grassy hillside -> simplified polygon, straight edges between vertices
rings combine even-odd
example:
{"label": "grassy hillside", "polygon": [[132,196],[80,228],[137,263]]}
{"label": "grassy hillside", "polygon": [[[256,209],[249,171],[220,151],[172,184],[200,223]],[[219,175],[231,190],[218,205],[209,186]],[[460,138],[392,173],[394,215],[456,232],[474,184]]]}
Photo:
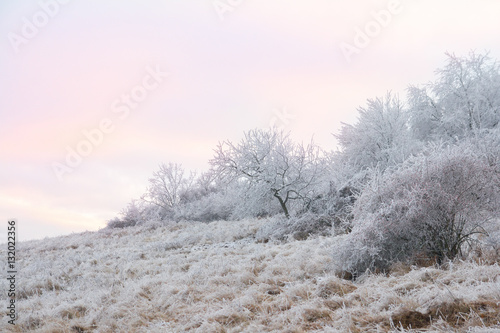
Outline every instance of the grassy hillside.
{"label": "grassy hillside", "polygon": [[[335,275],[331,263],[331,246],[340,238],[322,237],[300,241],[278,242],[258,242],[255,234],[268,220],[249,220],[237,222],[151,224],[144,226],[84,233],[18,244],[17,258],[19,263],[17,312],[19,316],[16,327],[9,325],[5,314],[0,324],[1,332],[297,332],[372,332],[403,331],[402,327],[419,327],[419,331],[500,332],[500,268],[498,263],[456,262],[443,269],[432,267],[420,268],[401,265],[393,268],[390,275],[368,274],[353,282],[341,279]],[[7,304],[6,293],[2,292],[0,304]],[[7,280],[1,279],[0,288],[7,290]],[[0,256],[6,257],[4,245]]]}

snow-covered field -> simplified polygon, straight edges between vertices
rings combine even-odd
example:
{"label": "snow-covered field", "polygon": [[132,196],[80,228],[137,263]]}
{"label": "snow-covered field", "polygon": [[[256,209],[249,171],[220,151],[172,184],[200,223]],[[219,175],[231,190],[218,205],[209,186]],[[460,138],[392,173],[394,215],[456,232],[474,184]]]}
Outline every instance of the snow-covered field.
{"label": "snow-covered field", "polygon": [[[390,276],[374,274],[363,276],[354,283],[337,277],[333,272],[331,246],[340,238],[322,237],[300,241],[278,242],[257,242],[255,235],[267,220],[250,220],[235,222],[151,224],[143,226],[78,234],[18,244],[17,255],[19,270],[17,285],[17,326],[7,324],[7,317],[3,314],[0,326],[0,332],[286,332],[372,332],[403,331],[400,326],[424,327],[414,331],[500,332],[500,268],[497,263],[456,262],[446,269],[405,267],[394,268]],[[7,303],[6,293],[2,291],[0,301],[4,310]],[[0,289],[7,290],[7,279],[1,279]],[[0,257],[7,257],[3,245]]]}

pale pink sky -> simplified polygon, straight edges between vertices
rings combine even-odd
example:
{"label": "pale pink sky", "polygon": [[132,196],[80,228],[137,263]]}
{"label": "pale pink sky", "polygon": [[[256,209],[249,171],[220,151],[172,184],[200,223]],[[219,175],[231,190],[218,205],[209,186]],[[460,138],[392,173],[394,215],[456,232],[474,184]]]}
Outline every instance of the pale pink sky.
{"label": "pale pink sky", "polygon": [[[490,49],[492,57],[500,59],[499,24],[500,2],[491,0],[347,1],[242,0],[224,13],[217,12],[216,6],[239,2],[226,0],[138,1],[41,0],[1,2],[0,7],[0,118],[0,209],[2,219],[18,218],[20,238],[24,240],[101,228],[131,200],[142,194],[153,171],[163,162],[177,162],[189,169],[205,170],[217,141],[227,139],[238,140],[246,129],[267,127],[274,121],[288,129],[297,140],[307,140],[314,134],[316,141],[326,149],[335,149],[335,143],[331,134],[337,131],[341,122],[354,122],[357,107],[389,90],[403,93],[409,83],[425,83],[433,78],[433,71],[443,64],[445,50],[464,56],[472,49],[480,52]],[[103,119],[109,119],[114,126],[72,172],[59,179],[53,169],[53,163],[65,163],[67,148],[74,149],[86,138],[82,131],[96,129]],[[398,8],[380,30],[374,32],[369,44],[347,61],[339,47],[343,42],[353,44],[357,28],[364,29],[374,22],[373,12],[387,10],[391,5]],[[139,104],[124,118],[113,106],[124,94],[146,92]],[[142,82],[155,83],[147,69],[169,72],[153,90],[141,90]],[[276,112],[283,109],[294,116],[285,124],[276,119]],[[0,227],[0,238],[5,236],[7,223]]]}

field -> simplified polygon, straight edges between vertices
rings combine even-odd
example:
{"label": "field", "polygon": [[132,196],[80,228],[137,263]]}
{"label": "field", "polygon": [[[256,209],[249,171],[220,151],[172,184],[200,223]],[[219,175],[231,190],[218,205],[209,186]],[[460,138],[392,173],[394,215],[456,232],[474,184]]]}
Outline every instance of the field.
{"label": "field", "polygon": [[[270,221],[264,219],[234,222],[150,224],[122,229],[108,229],[20,243],[16,253],[19,267],[16,308],[18,319],[15,326],[8,324],[6,315],[2,316],[0,331],[7,332],[381,332],[421,331],[432,332],[500,332],[500,268],[497,262],[475,260],[457,261],[443,268],[429,267],[394,266],[390,274],[366,274],[354,282],[339,278],[332,266],[332,245],[342,237],[319,237],[281,242],[259,238],[259,229]],[[6,293],[2,291],[0,304],[7,304]],[[7,290],[7,280],[1,279],[0,288]],[[0,256],[6,257],[4,245]]]}

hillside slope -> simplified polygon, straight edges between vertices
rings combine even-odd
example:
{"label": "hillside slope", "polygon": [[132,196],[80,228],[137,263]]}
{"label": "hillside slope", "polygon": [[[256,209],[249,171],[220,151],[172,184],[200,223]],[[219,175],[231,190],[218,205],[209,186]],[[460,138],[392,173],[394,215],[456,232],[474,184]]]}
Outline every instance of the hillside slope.
{"label": "hillside slope", "polygon": [[[5,314],[0,324],[0,331],[7,332],[279,332],[370,332],[401,331],[396,327],[421,327],[428,331],[500,332],[500,266],[458,261],[446,269],[399,267],[388,276],[372,274],[364,276],[354,283],[336,277],[331,270],[331,246],[339,238],[323,237],[300,241],[259,243],[255,239],[256,232],[267,220],[249,220],[237,222],[151,224],[144,226],[84,233],[18,244],[17,259],[19,263],[17,312],[19,316],[16,326],[8,325]],[[7,280],[1,279],[0,288],[7,290]],[[6,293],[2,292],[0,303],[7,304]],[[0,256],[6,257],[4,246]]]}

